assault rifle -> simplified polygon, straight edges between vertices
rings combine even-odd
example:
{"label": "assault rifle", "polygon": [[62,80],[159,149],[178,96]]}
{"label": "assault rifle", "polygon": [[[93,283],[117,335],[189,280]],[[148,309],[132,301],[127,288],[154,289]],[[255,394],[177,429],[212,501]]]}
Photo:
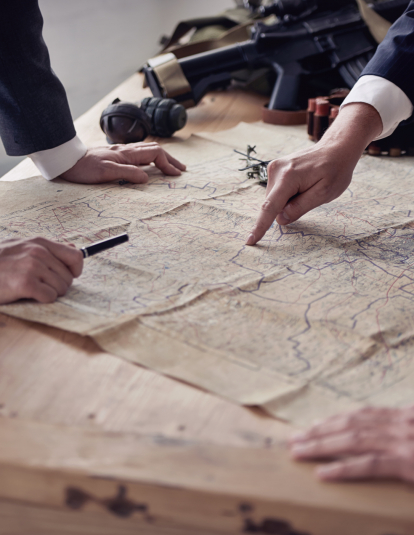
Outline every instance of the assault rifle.
{"label": "assault rifle", "polygon": [[154,96],[173,98],[187,107],[195,106],[208,91],[226,87],[238,78],[238,71],[246,69],[252,71],[265,70],[273,83],[268,109],[273,110],[304,110],[307,106],[307,99],[325,94],[338,87],[352,88],[364,68],[375,52],[377,45],[361,16],[354,0],[276,0],[273,5],[260,8],[264,17],[272,13],[280,18],[271,26],[263,22],[256,23],[252,30],[251,40],[176,60],[173,54],[165,54],[149,60],[144,70],[147,82]]}

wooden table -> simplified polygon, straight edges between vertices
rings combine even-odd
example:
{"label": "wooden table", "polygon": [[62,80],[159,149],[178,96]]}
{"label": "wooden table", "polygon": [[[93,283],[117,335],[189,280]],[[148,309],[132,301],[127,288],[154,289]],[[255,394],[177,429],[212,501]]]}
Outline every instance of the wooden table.
{"label": "wooden table", "polygon": [[[282,535],[412,535],[414,531],[414,488],[397,483],[321,484],[313,477],[313,465],[291,463],[284,442],[293,429],[289,425],[266,416],[261,411],[238,406],[200,390],[102,352],[90,339],[47,327],[0,315],[0,535],[64,535],[201,534],[270,533]],[[264,98],[237,90],[208,95],[197,108],[189,110],[189,122],[180,137],[199,131],[228,129],[241,121],[252,122],[260,119]],[[105,142],[98,123],[101,110],[116,97],[135,102],[150,93],[142,88],[142,77],[137,73],[75,122],[82,140],[90,145]],[[24,161],[4,177],[9,181],[38,174],[30,161]]]}

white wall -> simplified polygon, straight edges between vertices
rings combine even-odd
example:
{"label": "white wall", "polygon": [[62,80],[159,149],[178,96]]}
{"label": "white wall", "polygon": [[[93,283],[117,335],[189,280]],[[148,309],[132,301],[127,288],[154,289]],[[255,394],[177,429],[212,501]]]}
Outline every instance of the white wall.
{"label": "white wall", "polygon": [[[199,16],[216,14],[235,5],[233,0],[39,0],[44,19],[44,37],[49,49],[53,68],[65,86],[74,120],[83,113],[112,89],[138,69],[144,61],[158,52],[159,48],[158,42],[161,35],[171,33],[178,21]],[[22,159],[7,157],[1,144],[0,146],[0,177]]]}

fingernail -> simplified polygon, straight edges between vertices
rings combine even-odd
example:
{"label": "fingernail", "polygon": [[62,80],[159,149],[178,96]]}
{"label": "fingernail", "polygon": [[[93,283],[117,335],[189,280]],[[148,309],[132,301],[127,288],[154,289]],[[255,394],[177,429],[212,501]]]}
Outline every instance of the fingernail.
{"label": "fingernail", "polygon": [[280,225],[287,225],[291,221],[289,217],[287,216],[286,212],[281,212],[277,217],[277,223]]}
{"label": "fingernail", "polygon": [[246,242],[246,245],[254,245],[255,241],[255,237],[253,233],[251,233],[248,238]]}
{"label": "fingernail", "polygon": [[282,212],[282,214],[281,214],[284,221],[284,224],[288,224],[291,221],[289,217],[286,213],[287,212]]}
{"label": "fingernail", "polygon": [[340,468],[341,465],[338,463],[330,463],[332,464],[324,465],[320,466],[316,468],[316,472],[319,477],[326,478],[335,476]]}
{"label": "fingernail", "polygon": [[294,433],[291,437],[291,441],[300,441],[305,439],[307,435],[307,433],[302,431],[301,431]]}
{"label": "fingernail", "polygon": [[298,444],[293,444],[293,446],[291,448],[292,453],[297,454],[302,454],[306,453],[312,449],[313,445],[312,443],[296,443]]}

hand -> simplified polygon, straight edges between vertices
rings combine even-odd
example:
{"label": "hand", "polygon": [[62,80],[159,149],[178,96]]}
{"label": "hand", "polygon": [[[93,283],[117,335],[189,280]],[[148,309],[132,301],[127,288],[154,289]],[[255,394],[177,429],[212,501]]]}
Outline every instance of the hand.
{"label": "hand", "polygon": [[253,245],[262,239],[275,220],[281,225],[286,225],[297,220],[307,212],[320,205],[331,201],[338,197],[344,192],[351,182],[353,170],[360,155],[355,159],[350,155],[346,158],[335,148],[317,145],[311,148],[271,162],[268,166],[268,182],[266,190],[266,198],[263,204],[255,226],[247,241],[247,245]]}
{"label": "hand", "polygon": [[116,180],[123,179],[133,183],[147,183],[148,175],[139,167],[153,163],[165,174],[172,176],[179,176],[187,167],[171,156],[156,143],[133,143],[134,144],[104,146],[88,149],[86,155],[82,158],[70,169],[62,174],[61,178],[71,182],[89,184],[94,184],[110,182]]}
{"label": "hand", "polygon": [[307,431],[294,435],[291,441],[290,450],[293,458],[297,460],[308,460],[333,458],[339,460],[317,468],[317,475],[324,480],[348,480],[372,478],[397,478],[414,483],[414,406],[402,409],[367,408],[348,414],[335,416],[315,425]]}
{"label": "hand", "polygon": [[263,237],[275,220],[282,226],[297,220],[309,211],[340,196],[350,184],[354,169],[363,151],[370,142],[382,132],[382,121],[377,111],[368,104],[357,103],[344,106],[338,117],[319,143],[310,148],[271,162],[268,167],[268,183],[266,191],[266,197],[255,225],[247,240],[247,245],[254,245]]}
{"label": "hand", "polygon": [[31,298],[42,303],[51,303],[59,296],[65,295],[74,278],[81,274],[83,266],[83,254],[73,246],[56,243],[43,238],[34,238],[21,240],[15,239],[7,240],[0,243],[0,304],[6,304],[24,298]]}

